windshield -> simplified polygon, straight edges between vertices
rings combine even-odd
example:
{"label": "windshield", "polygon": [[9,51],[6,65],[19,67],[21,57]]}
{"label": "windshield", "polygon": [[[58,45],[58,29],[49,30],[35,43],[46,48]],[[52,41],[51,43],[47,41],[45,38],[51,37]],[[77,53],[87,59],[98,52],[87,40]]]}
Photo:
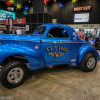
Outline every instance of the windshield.
{"label": "windshield", "polygon": [[39,34],[43,35],[46,29],[46,27],[40,27],[36,29],[33,34]]}

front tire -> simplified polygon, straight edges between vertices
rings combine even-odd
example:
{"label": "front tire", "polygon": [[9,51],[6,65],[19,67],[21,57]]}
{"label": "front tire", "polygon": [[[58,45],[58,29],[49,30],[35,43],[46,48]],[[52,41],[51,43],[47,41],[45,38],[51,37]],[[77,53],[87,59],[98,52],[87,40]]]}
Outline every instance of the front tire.
{"label": "front tire", "polygon": [[14,88],[22,84],[25,80],[27,76],[27,70],[24,65],[25,64],[23,64],[19,61],[14,61],[12,62],[11,62],[5,65],[3,70],[2,70],[1,74],[0,78],[1,76],[1,83],[4,87],[9,88],[9,89]]}
{"label": "front tire", "polygon": [[97,63],[97,59],[96,55],[92,53],[89,53],[85,55],[80,65],[81,69],[85,72],[90,72],[94,70],[95,68]]}

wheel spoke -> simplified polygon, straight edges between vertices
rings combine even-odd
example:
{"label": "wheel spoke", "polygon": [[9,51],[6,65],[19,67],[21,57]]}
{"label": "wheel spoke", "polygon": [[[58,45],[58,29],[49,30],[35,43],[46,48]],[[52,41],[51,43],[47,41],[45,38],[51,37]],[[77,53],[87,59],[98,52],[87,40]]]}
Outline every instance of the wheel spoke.
{"label": "wheel spoke", "polygon": [[16,83],[19,81],[19,78],[17,78],[15,79]]}
{"label": "wheel spoke", "polygon": [[10,75],[12,76],[9,76],[11,80],[16,77],[14,75]]}

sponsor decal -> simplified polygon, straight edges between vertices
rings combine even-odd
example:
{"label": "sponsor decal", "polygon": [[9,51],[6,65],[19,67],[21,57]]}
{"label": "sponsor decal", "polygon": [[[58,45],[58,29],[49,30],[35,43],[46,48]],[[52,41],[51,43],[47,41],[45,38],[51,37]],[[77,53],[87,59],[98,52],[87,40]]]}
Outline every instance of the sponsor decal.
{"label": "sponsor decal", "polygon": [[35,45],[35,49],[38,49],[39,48],[38,44],[36,47]]}
{"label": "sponsor decal", "polygon": [[18,24],[19,23],[22,23],[22,19],[17,19]]}
{"label": "sponsor decal", "polygon": [[[52,47],[47,47],[46,49],[48,54],[55,57],[55,58],[59,58],[59,56],[61,56],[65,54],[68,50],[69,49],[63,46],[52,46],[54,47],[50,46]],[[52,52],[53,52],[53,53],[52,54]],[[61,53],[62,52],[64,53]]]}

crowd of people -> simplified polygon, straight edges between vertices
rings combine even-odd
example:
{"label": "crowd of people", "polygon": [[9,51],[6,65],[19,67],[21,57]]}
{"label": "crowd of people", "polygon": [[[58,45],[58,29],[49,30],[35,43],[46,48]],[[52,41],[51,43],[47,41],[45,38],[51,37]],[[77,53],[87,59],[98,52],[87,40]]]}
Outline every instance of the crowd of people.
{"label": "crowd of people", "polygon": [[[91,32],[90,38],[88,40],[89,44],[93,46],[94,48],[95,45],[95,41],[97,40],[93,38],[93,34]],[[85,40],[85,36],[84,33],[81,32],[81,30],[80,28],[78,33],[77,33],[80,39]]]}
{"label": "crowd of people", "polygon": [[0,29],[0,34],[18,34],[18,35],[22,34],[21,30],[20,30],[18,26],[17,29],[18,30],[14,30],[12,27],[10,32],[7,28],[8,27],[4,27],[4,29]]}

